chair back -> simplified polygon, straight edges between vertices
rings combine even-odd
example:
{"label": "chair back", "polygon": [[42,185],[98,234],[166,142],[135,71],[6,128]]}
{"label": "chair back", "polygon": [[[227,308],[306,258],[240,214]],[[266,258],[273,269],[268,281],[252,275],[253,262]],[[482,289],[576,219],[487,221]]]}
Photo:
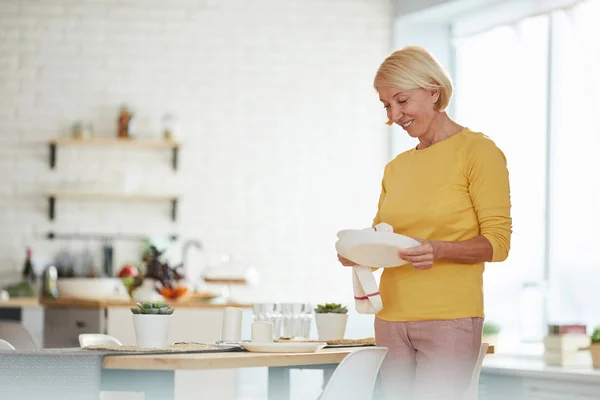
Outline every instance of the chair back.
{"label": "chair back", "polygon": [[106,346],[122,346],[121,342],[112,336],[105,334],[80,334],[78,338],[79,339],[80,347],[84,348],[85,347],[97,345]]}
{"label": "chair back", "polygon": [[15,350],[15,348],[8,342],[4,340],[0,339],[0,350]]}
{"label": "chair back", "polygon": [[37,349],[36,345],[28,331],[20,322],[16,321],[0,321],[0,338],[10,343],[15,349],[20,350],[33,349]]}
{"label": "chair back", "polygon": [[387,348],[383,347],[373,347],[356,350],[344,358],[334,371],[319,400],[367,400],[372,399],[375,382],[381,365],[387,352]]}
{"label": "chair back", "polygon": [[471,382],[465,394],[464,400],[478,400],[478,392],[479,382],[482,366],[483,361],[487,353],[489,346],[490,345],[486,343],[482,343],[480,349],[478,359],[474,370],[472,376]]}

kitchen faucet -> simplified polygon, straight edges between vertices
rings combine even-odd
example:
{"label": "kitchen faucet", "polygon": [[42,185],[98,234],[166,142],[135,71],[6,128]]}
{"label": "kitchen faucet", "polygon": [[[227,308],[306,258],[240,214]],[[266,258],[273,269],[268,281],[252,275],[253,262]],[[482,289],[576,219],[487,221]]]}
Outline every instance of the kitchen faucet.
{"label": "kitchen faucet", "polygon": [[183,274],[187,277],[187,254],[191,245],[202,251],[203,250],[203,246],[202,242],[196,239],[189,239],[183,242],[182,249],[181,263],[180,265],[183,270]]}

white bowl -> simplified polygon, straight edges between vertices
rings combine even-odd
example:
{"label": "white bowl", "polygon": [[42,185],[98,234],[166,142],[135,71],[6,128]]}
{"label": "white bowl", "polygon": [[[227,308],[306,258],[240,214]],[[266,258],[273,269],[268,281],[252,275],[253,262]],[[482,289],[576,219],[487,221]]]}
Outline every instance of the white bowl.
{"label": "white bowl", "polygon": [[129,296],[125,287],[119,278],[62,278],[57,281],[58,290],[60,297],[67,297],[92,300],[102,300],[106,299],[125,300],[129,300]]}
{"label": "white bowl", "polygon": [[347,259],[361,265],[366,266],[383,268],[400,266],[407,263],[398,256],[399,250],[415,247],[421,245],[418,241],[410,237],[390,232],[384,232],[369,230],[348,230],[338,233],[339,240],[336,242],[335,246],[338,253]]}

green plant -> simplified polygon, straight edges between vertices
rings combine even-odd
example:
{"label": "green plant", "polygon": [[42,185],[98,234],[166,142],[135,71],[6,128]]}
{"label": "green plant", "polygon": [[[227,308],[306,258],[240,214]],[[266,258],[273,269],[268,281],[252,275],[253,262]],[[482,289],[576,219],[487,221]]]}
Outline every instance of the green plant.
{"label": "green plant", "polygon": [[320,304],[313,310],[317,313],[327,313],[346,314],[348,311],[346,307],[342,307],[342,305],[341,304],[331,303],[328,303],[324,304]]}
{"label": "green plant", "polygon": [[492,322],[485,322],[483,326],[483,335],[494,335],[500,333],[501,329],[500,325],[497,324]]}
{"label": "green plant", "polygon": [[174,311],[168,304],[160,302],[145,302],[141,303],[137,303],[136,307],[131,308],[132,313],[135,314],[171,315]]}
{"label": "green plant", "polygon": [[593,332],[591,336],[591,343],[598,344],[600,344],[600,326],[596,326],[598,327],[595,327]]}

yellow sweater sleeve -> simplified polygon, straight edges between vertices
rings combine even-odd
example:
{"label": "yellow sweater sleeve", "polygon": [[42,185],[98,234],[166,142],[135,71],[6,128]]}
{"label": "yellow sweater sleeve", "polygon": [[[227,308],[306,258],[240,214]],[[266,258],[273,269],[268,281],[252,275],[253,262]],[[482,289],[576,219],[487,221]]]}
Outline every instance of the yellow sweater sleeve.
{"label": "yellow sweater sleeve", "polygon": [[512,227],[509,176],[506,159],[502,151],[496,146],[492,140],[487,139],[478,142],[474,148],[468,149],[466,157],[470,196],[480,225],[480,234],[489,240],[493,249],[493,255],[492,262],[504,261],[509,255]]}

